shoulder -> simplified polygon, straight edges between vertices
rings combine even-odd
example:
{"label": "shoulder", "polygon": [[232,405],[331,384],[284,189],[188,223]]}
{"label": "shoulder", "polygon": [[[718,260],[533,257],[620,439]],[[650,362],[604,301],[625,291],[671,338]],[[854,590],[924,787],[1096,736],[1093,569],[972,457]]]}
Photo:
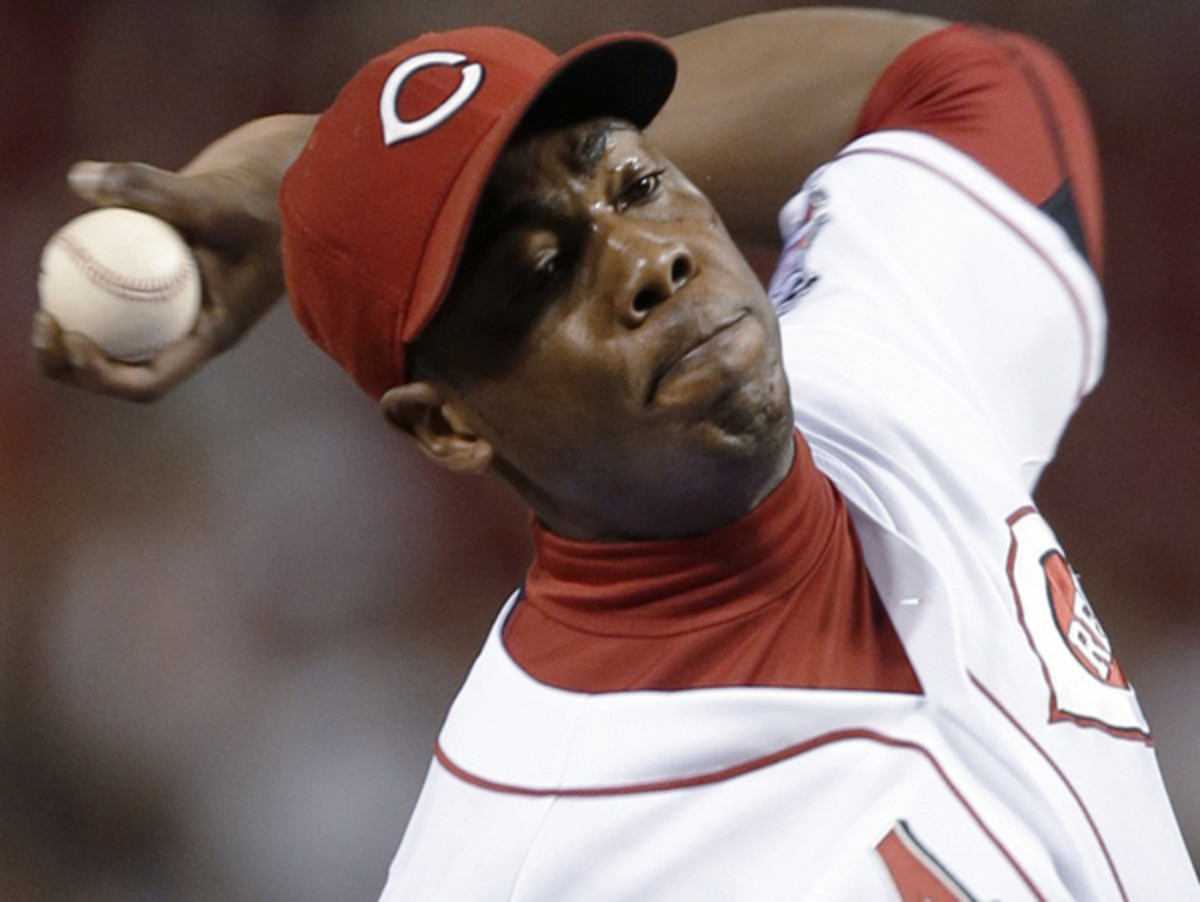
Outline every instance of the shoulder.
{"label": "shoulder", "polygon": [[920,131],[938,138],[979,161],[1031,203],[1053,217],[1075,239],[1099,273],[1102,259],[1101,191],[1095,141],[1089,114],[1080,88],[1056,53],[1029,36],[987,27],[959,24],[941,29],[915,42],[883,72],[862,108],[855,131],[856,136],[876,131],[896,129]]}

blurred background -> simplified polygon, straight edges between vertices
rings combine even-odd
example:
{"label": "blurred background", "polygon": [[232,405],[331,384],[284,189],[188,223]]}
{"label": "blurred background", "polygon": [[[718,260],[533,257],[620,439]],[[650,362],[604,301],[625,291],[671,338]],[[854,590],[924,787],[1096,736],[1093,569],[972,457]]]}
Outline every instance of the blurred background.
{"label": "blurred background", "polygon": [[[0,898],[7,900],[373,900],[418,791],[438,724],[494,612],[520,578],[526,562],[525,513],[490,481],[446,478],[409,450],[334,366],[306,343],[284,307],[276,310],[237,349],[157,405],[141,407],[86,396],[35,377],[26,346],[40,247],[56,226],[83,209],[65,190],[64,173],[76,158],[137,159],[177,167],[212,137],[253,116],[284,110],[319,111],[363,59],[418,31],[486,21],[524,28],[559,50],[600,31],[637,27],[668,33],[779,5],[751,0],[607,0],[448,0],[435,4],[297,0],[0,0],[0,750]],[[1160,760],[1194,856],[1200,847],[1200,492],[1200,365],[1200,211],[1200,5],[1192,0],[934,0],[894,4],[899,8],[1020,28],[1050,42],[1072,66],[1093,106],[1106,175],[1112,332],[1107,380],[1081,411],[1043,485],[1039,499],[1073,557],[1155,728]]]}

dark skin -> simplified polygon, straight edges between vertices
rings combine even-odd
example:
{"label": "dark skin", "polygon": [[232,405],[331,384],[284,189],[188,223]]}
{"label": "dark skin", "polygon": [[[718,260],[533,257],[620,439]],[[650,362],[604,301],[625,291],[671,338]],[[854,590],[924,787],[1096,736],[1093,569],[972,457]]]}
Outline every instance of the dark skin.
{"label": "dark skin", "polygon": [[[671,40],[681,66],[676,91],[650,129],[651,136],[712,200],[738,241],[774,244],[774,215],[805,173],[829,157],[847,139],[865,96],[886,65],[908,44],[944,24],[929,18],[865,9],[802,8],[743,17],[686,33]],[[106,358],[83,334],[65,332],[44,312],[34,315],[31,342],[36,364],[49,378],[99,394],[143,402],[160,398],[230,346],[282,295],[277,195],[280,177],[300,150],[317,117],[309,115],[279,115],[251,121],[214,141],[177,173],[138,163],[81,163],[70,172],[71,189],[90,204],[126,206],[156,215],[178,226],[196,250],[204,277],[204,307],[195,331],[145,364],[131,365]]]}
{"label": "dark skin", "polygon": [[188,377],[211,358],[233,346],[282,294],[282,264],[278,252],[280,229],[276,198],[280,179],[311,131],[312,116],[280,115],[252,121],[217,139],[177,173],[138,163],[116,164],[81,162],[70,170],[70,185],[81,197],[100,206],[125,206],[155,215],[175,225],[194,249],[203,277],[203,303],[193,332],[146,363],[135,365],[109,359],[83,334],[63,331],[51,316],[39,310],[34,317],[31,341],[37,366],[50,378],[91,392],[137,402],[154,401]]}
{"label": "dark skin", "polygon": [[[515,486],[545,523],[569,535],[596,538],[692,534],[732,520],[752,507],[785,474],[793,445],[773,322],[765,328],[766,299],[704,197],[683,186],[674,168],[660,160],[665,197],[620,206],[599,181],[516,244],[501,245],[515,258],[535,261],[531,272],[502,271],[503,258],[472,251],[453,295],[422,341],[419,356],[433,367],[385,396],[384,413],[444,465],[466,473],[493,469]],[[680,65],[677,88],[649,134],[701,187],[741,242],[773,244],[775,213],[810,169],[827,159],[848,139],[864,98],[884,68],[905,46],[944,24],[936,20],[875,10],[803,8],[743,17],[681,35],[671,41]],[[108,360],[84,335],[63,332],[47,314],[35,315],[32,342],[36,363],[48,377],[89,391],[142,402],[159,398],[236,341],[282,293],[277,195],[279,178],[307,138],[315,117],[288,115],[255,120],[218,139],[178,173],[138,164],[80,164],[71,173],[72,188],[90,203],[128,205],[176,223],[197,251],[204,276],[204,310],[194,332],[144,365]],[[493,184],[501,198],[510,190],[559,202],[577,176],[550,145],[512,148]],[[514,290],[494,287],[540,281],[541,240],[561,227],[573,255],[570,290],[517,303]],[[731,326],[675,367],[669,364],[721,325]],[[629,300],[624,321],[613,311]],[[627,148],[628,134],[612,144]]]}
{"label": "dark skin", "polygon": [[749,512],[787,473],[793,451],[791,414],[774,313],[757,278],[731,239],[709,201],[635,128],[594,120],[515,141],[498,165],[454,291],[416,349],[420,367],[430,374],[387,392],[381,402],[389,418],[441,464],[468,473],[492,468],[515,488],[547,527],[567,537],[595,540],[664,537],[703,533]]}

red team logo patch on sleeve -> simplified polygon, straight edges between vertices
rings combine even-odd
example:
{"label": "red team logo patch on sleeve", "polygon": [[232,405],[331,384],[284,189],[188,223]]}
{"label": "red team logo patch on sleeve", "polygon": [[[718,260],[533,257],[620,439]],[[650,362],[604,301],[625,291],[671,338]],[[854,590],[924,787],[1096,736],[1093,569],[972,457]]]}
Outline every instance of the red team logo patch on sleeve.
{"label": "red team logo patch on sleeve", "polygon": [[1047,582],[1047,593],[1051,601],[1056,623],[1066,645],[1081,665],[1100,681],[1121,689],[1130,688],[1113,653],[1110,641],[1095,615],[1077,578],[1066,559],[1059,551],[1053,550],[1041,559]]}
{"label": "red team logo patch on sleeve", "polygon": [[1132,689],[1118,663],[1110,641],[1052,531],[1035,509],[1027,506],[1008,518],[1011,535],[1008,570],[1019,620],[1040,663],[1049,691],[1049,713],[1051,722],[1066,721],[1102,729],[1116,736],[1150,742],[1150,732]]}

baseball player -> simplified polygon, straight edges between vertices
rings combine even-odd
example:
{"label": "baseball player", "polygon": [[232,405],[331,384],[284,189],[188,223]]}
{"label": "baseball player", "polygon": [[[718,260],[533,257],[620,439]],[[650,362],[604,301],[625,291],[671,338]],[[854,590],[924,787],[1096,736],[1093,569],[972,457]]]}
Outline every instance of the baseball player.
{"label": "baseball player", "polygon": [[[805,9],[733,21],[665,43],[643,35],[608,35],[559,57],[516,33],[483,27],[419,37],[366,64],[316,124],[297,118],[252,126],[211,149],[194,172],[257,154],[255,204],[308,136],[281,184],[283,262],[291,302],[302,325],[433,459],[457,472],[495,471],[521,494],[535,514],[535,562],[500,614],[446,720],[422,794],[390,871],[383,899],[656,900],[1183,900],[1200,894],[1156,766],[1150,730],[1101,623],[1031,494],[1074,408],[1101,376],[1104,341],[1100,194],[1088,119],[1071,79],[1046,48],[1015,34],[887,14]],[[246,326],[266,290],[231,288],[226,266],[206,326],[147,370],[118,368],[43,317],[36,336],[47,371],[97,390],[144,397],[177,380]],[[75,174],[86,191],[211,224],[214,199],[168,175],[90,167]],[[715,212],[740,236],[759,236],[766,204],[791,193],[777,216],[784,249],[765,293]],[[262,249],[239,271],[272,286],[272,253]]]}

